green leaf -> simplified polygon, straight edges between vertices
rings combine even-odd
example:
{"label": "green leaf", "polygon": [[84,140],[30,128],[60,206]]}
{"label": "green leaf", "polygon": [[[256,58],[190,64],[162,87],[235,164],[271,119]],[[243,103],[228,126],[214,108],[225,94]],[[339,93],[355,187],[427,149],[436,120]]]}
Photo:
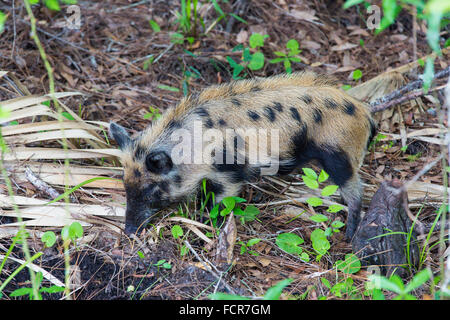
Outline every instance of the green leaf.
{"label": "green leaf", "polygon": [[149,20],[149,23],[154,32],[156,33],[161,31],[160,27],[157,22],[153,20]]}
{"label": "green leaf", "polygon": [[345,223],[342,222],[338,220],[336,220],[332,222],[331,227],[335,229],[339,229],[343,227],[344,225],[345,227]]}
{"label": "green leaf", "polygon": [[64,287],[58,286],[52,285],[54,286],[47,287],[43,287],[39,290],[40,292],[53,293],[63,292],[65,289]]}
{"label": "green leaf", "polygon": [[257,70],[261,69],[264,65],[264,56],[262,52],[257,52],[252,55],[250,63],[248,64],[248,68],[252,70]]}
{"label": "green leaf", "polygon": [[292,56],[293,57],[289,57],[289,60],[293,62],[300,63],[301,61],[302,60],[298,57]]}
{"label": "green leaf", "polygon": [[324,230],[320,229],[315,229],[311,234],[310,238],[314,249],[316,251],[321,255],[323,255],[327,253],[330,248],[330,243],[325,235]]}
{"label": "green leaf", "polygon": [[82,226],[79,222],[75,221],[69,227],[69,235],[71,239],[77,239],[82,237],[83,235],[83,228]]}
{"label": "green leaf", "polygon": [[423,88],[424,92],[428,92],[434,77],[434,58],[428,57],[426,61],[425,70],[424,69],[424,74],[419,77],[423,80]]}
{"label": "green leaf", "polygon": [[338,187],[337,185],[328,185],[321,191],[321,195],[324,196],[330,196],[334,194],[337,191]]}
{"label": "green leaf", "polygon": [[263,300],[277,300],[279,299],[284,288],[288,285],[294,280],[292,279],[286,279],[279,282],[270,288],[269,288],[264,296]]}
{"label": "green leaf", "polygon": [[450,12],[450,1],[435,0],[431,0],[427,2],[425,10],[428,13],[426,17],[428,23],[427,38],[427,42],[434,52],[440,54],[441,50],[439,44],[441,24],[441,21],[444,16]]}
{"label": "green leaf", "polygon": [[171,228],[171,232],[174,239],[177,239],[183,236],[183,231],[181,227],[182,226],[176,225],[175,225]]}
{"label": "green leaf", "polygon": [[16,297],[31,294],[32,292],[32,288],[21,288],[14,290],[10,295],[10,297]]}
{"label": "green leaf", "polygon": [[327,210],[327,212],[334,213],[336,213],[344,209],[343,208],[341,205],[330,205]]}
{"label": "green leaf", "polygon": [[356,69],[355,71],[354,69],[352,76],[355,81],[361,79],[362,75],[362,71],[360,69]]}
{"label": "green leaf", "polygon": [[236,202],[234,198],[232,197],[225,197],[222,201],[223,205],[227,208],[229,208],[233,209],[235,206]]}
{"label": "green leaf", "polygon": [[262,47],[264,44],[264,36],[258,33],[254,33],[250,36],[249,41],[249,43],[251,48]]}
{"label": "green leaf", "polygon": [[250,239],[247,243],[246,246],[249,247],[255,245],[261,241],[261,239],[259,238],[252,238],[254,239]]}
{"label": "green leaf", "polygon": [[306,186],[311,189],[317,189],[319,186],[318,181],[314,179],[307,176],[302,176],[302,178]]}
{"label": "green leaf", "polygon": [[180,33],[172,33],[170,37],[170,41],[175,44],[183,44],[184,40],[184,36]]}
{"label": "green leaf", "polygon": [[250,298],[244,297],[237,295],[228,294],[224,293],[216,292],[218,293],[210,294],[209,297],[210,299],[215,300],[250,300]]}
{"label": "green leaf", "polygon": [[321,199],[317,197],[311,197],[307,199],[306,202],[313,207],[319,206],[323,204],[323,203],[322,199]]}
{"label": "green leaf", "polygon": [[323,285],[329,289],[331,289],[331,285],[329,281],[325,278],[321,277],[323,278],[320,278]]}
{"label": "green leaf", "polygon": [[274,51],[273,53],[277,56],[282,57],[286,57],[286,53],[279,51]]}
{"label": "green leaf", "polygon": [[375,288],[380,289],[388,290],[394,292],[398,294],[402,294],[403,292],[403,288],[399,286],[394,282],[390,280],[383,276],[377,275],[373,274],[375,275],[369,275],[367,280],[371,281]]}
{"label": "green leaf", "polygon": [[41,240],[45,245],[47,247],[51,247],[55,244],[56,240],[56,236],[54,232],[52,231],[47,231],[41,235]]}
{"label": "green leaf", "polygon": [[286,252],[292,254],[301,254],[302,252],[302,248],[298,246],[302,244],[303,244],[304,240],[297,235],[293,233],[282,233],[277,236],[276,241],[277,246],[279,247]]}
{"label": "green leaf", "polygon": [[245,20],[239,16],[233,13],[229,13],[229,15],[233,17],[237,20],[245,24],[248,24],[246,20]]}
{"label": "green leaf", "polygon": [[361,3],[365,1],[366,0],[348,0],[344,3],[343,7],[344,9],[348,9],[350,7]]}
{"label": "green leaf", "polygon": [[315,179],[315,181],[318,177],[316,173],[313,169],[307,168],[302,168],[303,171],[306,176],[312,179]]}
{"label": "green leaf", "polygon": [[299,45],[298,41],[294,39],[290,39],[286,44],[286,48],[288,48],[290,50],[298,50],[299,46]]}
{"label": "green leaf", "polygon": [[272,59],[268,62],[273,64],[276,63],[283,62],[286,58],[274,58],[276,59]]}
{"label": "green leaf", "polygon": [[246,199],[240,197],[234,196],[232,198],[234,199],[236,203],[243,203],[247,201]]}
{"label": "green leaf", "polygon": [[321,183],[325,182],[329,177],[329,175],[323,170],[321,170],[321,171],[318,178],[318,182]]}
{"label": "green leaf", "polygon": [[[7,15],[1,11],[0,12],[0,36],[4,30],[4,26],[6,22],[7,18]],[[0,111],[1,113],[1,109],[0,107]],[[0,113],[0,117],[1,119],[1,115]]]}
{"label": "green leaf", "polygon": [[166,85],[160,84],[162,85],[158,85],[157,88],[164,90],[166,90],[174,92],[179,92],[180,90],[178,88]]}
{"label": "green leaf", "polygon": [[353,254],[346,254],[345,259],[344,261],[340,260],[337,261],[336,264],[337,269],[347,274],[353,274],[358,272],[361,268],[361,263],[359,259]]}
{"label": "green leaf", "polygon": [[322,214],[317,214],[312,216],[311,215],[310,220],[311,220],[318,223],[327,221],[328,219],[328,217]]}
{"label": "green leaf", "polygon": [[72,120],[75,120],[73,116],[68,112],[62,112],[62,114],[66,119],[74,121]]}
{"label": "green leaf", "polygon": [[431,277],[431,273],[429,269],[424,269],[416,274],[413,278],[406,286],[405,291],[408,293],[418,288],[427,282]]}
{"label": "green leaf", "polygon": [[61,9],[58,0],[44,0],[44,2],[47,8],[54,11],[60,11]]}

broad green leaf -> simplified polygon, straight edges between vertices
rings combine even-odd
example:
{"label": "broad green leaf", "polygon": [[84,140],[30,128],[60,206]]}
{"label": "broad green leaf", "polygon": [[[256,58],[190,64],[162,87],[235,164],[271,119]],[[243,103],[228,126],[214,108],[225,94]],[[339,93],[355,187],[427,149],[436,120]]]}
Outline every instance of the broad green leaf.
{"label": "broad green leaf", "polygon": [[409,293],[410,292],[418,288],[424,284],[430,279],[431,275],[431,273],[429,269],[424,269],[416,274],[413,278],[406,286],[405,291]]}
{"label": "broad green leaf", "polygon": [[324,230],[320,229],[315,229],[311,234],[311,241],[314,249],[321,255],[323,255],[327,253],[330,248],[330,243],[324,233]]}
{"label": "broad green leaf", "polygon": [[321,195],[324,196],[330,196],[334,194],[337,191],[338,187],[337,185],[328,185],[321,191]]}
{"label": "broad green leaf", "polygon": [[316,173],[313,169],[309,168],[302,168],[303,171],[306,176],[312,179],[317,179],[318,177]]}
{"label": "broad green leaf", "polygon": [[248,64],[248,68],[252,70],[258,70],[264,67],[264,56],[262,52],[256,52],[252,55],[250,63]]}
{"label": "broad green leaf", "polygon": [[270,288],[269,288],[264,296],[263,300],[277,300],[279,299],[284,288],[288,285],[294,280],[292,279],[286,279],[279,282]]}
{"label": "broad green leaf", "polygon": [[327,210],[327,212],[334,213],[341,211],[344,208],[340,205],[330,205]]}
{"label": "broad green leaf", "polygon": [[317,197],[311,197],[307,199],[306,202],[313,207],[319,206],[323,204],[323,200]]}
{"label": "broad green leaf", "polygon": [[60,11],[61,9],[58,0],[44,0],[44,2],[47,8],[54,11]]}
{"label": "broad green leaf", "polygon": [[346,224],[338,220],[336,220],[332,222],[331,226],[336,229],[339,229],[343,227]]}
{"label": "broad green leaf", "polygon": [[171,228],[171,232],[174,239],[177,239],[183,236],[183,231],[181,227],[182,226],[176,225],[175,225]]}
{"label": "broad green leaf", "polygon": [[[7,15],[1,11],[0,12],[0,36],[4,30],[4,26],[7,19]],[[1,112],[1,108],[0,107],[0,112]],[[1,113],[0,114],[0,119],[1,117]]]}
{"label": "broad green leaf", "polygon": [[354,69],[352,76],[355,81],[361,79],[362,75],[362,71],[360,69],[356,69],[355,71]]}
{"label": "broad green leaf", "polygon": [[54,232],[52,231],[47,231],[41,235],[41,240],[45,245],[47,247],[51,247],[55,244],[56,240],[56,236]]}
{"label": "broad green leaf", "polygon": [[252,238],[254,239],[250,239],[247,243],[247,245],[246,243],[247,247],[249,247],[255,245],[261,241],[261,239],[259,238]]}
{"label": "broad green leaf", "polygon": [[15,290],[8,296],[12,297],[16,297],[31,294],[32,292],[32,288],[20,288]]}
{"label": "broad green leaf", "polygon": [[81,224],[78,222],[76,221],[72,223],[71,224],[69,227],[69,235],[71,239],[77,239],[82,237],[83,235],[83,228]]}
{"label": "broad green leaf", "polygon": [[297,235],[292,233],[282,233],[277,236],[276,242],[277,246],[288,253],[293,254],[301,254],[302,252],[302,248],[298,246],[302,244],[303,244],[304,240]]}
{"label": "broad green leaf", "polygon": [[318,182],[321,183],[325,182],[329,177],[329,175],[323,170],[321,170],[321,171],[318,178]]}
{"label": "broad green leaf", "polygon": [[291,51],[298,51],[299,47],[299,45],[298,41],[294,39],[290,39],[286,44],[286,48],[287,48]]}
{"label": "broad green leaf", "polygon": [[249,43],[251,48],[262,47],[264,44],[264,36],[258,33],[254,33],[250,36],[249,41]]}
{"label": "broad green leaf", "polygon": [[302,178],[306,186],[311,189],[317,189],[319,186],[318,181],[314,179],[307,176],[302,176]]}
{"label": "broad green leaf", "polygon": [[234,198],[232,197],[227,197],[222,200],[223,205],[227,208],[229,208],[233,209],[235,206],[236,202]]}
{"label": "broad green leaf", "polygon": [[283,62],[286,58],[274,58],[276,59],[272,59],[268,62],[273,64],[276,63]]}
{"label": "broad green leaf", "polygon": [[347,274],[353,274],[358,272],[361,268],[361,263],[359,259],[353,254],[346,254],[345,259],[344,261],[340,260],[337,261],[336,264],[337,269]]}
{"label": "broad green leaf", "polygon": [[156,33],[161,31],[160,27],[157,22],[153,20],[149,20],[149,23],[154,32]]}
{"label": "broad green leaf", "polygon": [[391,281],[385,277],[384,276],[376,275],[368,275],[368,280],[372,282],[375,287],[375,288],[380,289],[388,290],[396,293],[399,294],[403,293],[403,289],[396,284],[396,283]]}
{"label": "broad green leaf", "polygon": [[328,217],[322,214],[317,214],[312,216],[311,215],[310,220],[311,220],[318,223],[327,221],[328,219]]}

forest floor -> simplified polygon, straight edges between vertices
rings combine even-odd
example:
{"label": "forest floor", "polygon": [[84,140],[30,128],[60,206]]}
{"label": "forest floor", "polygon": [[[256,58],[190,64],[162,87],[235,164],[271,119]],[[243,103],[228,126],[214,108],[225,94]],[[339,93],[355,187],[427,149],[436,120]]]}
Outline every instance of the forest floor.
{"label": "forest floor", "polygon": [[[292,71],[310,70],[335,76],[342,86],[355,86],[385,72],[405,65],[429,54],[424,25],[419,23],[414,37],[412,16],[404,10],[391,27],[376,36],[364,25],[368,14],[361,8],[342,9],[342,1],[308,1],[268,0],[252,1],[242,7],[219,1],[224,13],[237,13],[246,23],[228,16],[215,24],[218,14],[212,3],[206,1],[199,12],[204,24],[199,23],[192,42],[174,43],[170,35],[179,30],[175,12],[180,10],[179,1],[78,1],[81,28],[72,30],[66,27],[67,5],[59,12],[50,11],[42,5],[33,6],[38,22],[38,34],[54,72],[56,92],[80,92],[84,94],[62,98],[65,104],[84,121],[115,121],[135,133],[147,126],[152,116],[173,106],[187,93],[197,93],[207,86],[232,80],[232,69],[226,57],[239,61],[242,53],[234,48],[240,44],[249,47],[249,37],[254,33],[268,35],[260,49],[267,58],[263,68],[254,72],[247,68],[240,75],[247,77],[276,75],[285,72],[283,63],[266,63],[276,57],[275,51],[286,51],[286,43],[293,38],[299,42],[301,62],[292,62]],[[119,220],[102,217],[84,224],[84,237],[69,251],[72,268],[72,299],[207,299],[211,292],[233,292],[246,296],[263,296],[267,289],[283,279],[292,278],[293,282],[284,290],[282,299],[371,299],[365,292],[367,273],[364,269],[354,274],[342,273],[333,266],[353,249],[343,238],[343,231],[329,237],[331,248],[317,261],[309,238],[312,232],[322,224],[298,216],[303,212],[324,214],[331,219],[345,220],[345,213],[326,213],[326,208],[310,206],[291,200],[282,184],[286,181],[301,182],[300,175],[293,174],[285,180],[264,180],[246,186],[240,196],[259,208],[260,212],[255,221],[237,224],[237,243],[234,248],[232,265],[218,278],[199,261],[214,261],[217,238],[207,243],[187,225],[165,217],[138,239],[129,239],[115,229],[108,227],[108,220],[123,228]],[[437,90],[425,97],[396,106],[378,115],[379,129],[385,136],[369,150],[361,170],[365,191],[363,211],[367,210],[371,196],[383,180],[397,179],[407,182],[427,164],[440,156],[440,135],[435,132],[447,121],[438,117],[444,99],[441,91]],[[49,79],[38,50],[30,34],[30,21],[21,2],[16,2],[15,10],[8,4],[0,3],[0,10],[10,13],[0,40],[0,102],[31,94],[41,96],[49,92]],[[31,253],[42,251],[43,255],[33,263],[63,282],[65,271],[62,241],[45,249],[40,239],[42,232],[52,230],[59,234],[60,226],[51,225],[27,226]],[[100,184],[78,188],[71,195],[75,204],[107,206],[113,203],[123,208],[126,198],[121,184],[107,186]],[[15,195],[23,197],[50,200],[49,196],[29,182],[20,170],[29,160],[21,158],[6,165]],[[419,220],[428,223],[434,220],[443,198],[443,191],[433,198],[427,190],[410,196],[410,210],[415,215],[421,210]],[[284,232],[294,232],[306,240],[301,247],[312,255],[310,261],[304,263],[298,256],[284,252],[276,243],[277,236]],[[440,262],[439,234],[435,232],[429,241],[423,263],[439,275]],[[120,178],[120,163],[114,158],[78,159],[71,160],[70,165],[79,168],[111,167],[119,173],[114,178]],[[443,184],[442,166],[440,162],[419,178],[418,182],[439,189]],[[3,299],[16,289],[30,286],[26,267],[3,290]],[[20,265],[16,262],[7,262],[0,275],[0,284]],[[0,253],[5,254],[14,238],[3,233],[0,239]],[[38,163],[62,165],[64,160],[33,161],[34,173],[42,178]],[[27,146],[62,148],[57,141],[30,142]],[[406,82],[416,79],[424,70],[420,66],[404,74]],[[182,240],[171,235],[171,227],[180,224],[184,232]],[[92,147],[81,139],[71,138],[71,147],[82,148]],[[13,123],[19,125],[43,120],[39,117],[24,117]],[[435,60],[436,71],[447,67],[448,56]],[[11,257],[24,260],[21,247],[18,243],[13,249]],[[241,253],[241,247],[254,237],[262,240]],[[429,290],[417,290],[414,294],[421,299],[429,297]],[[61,293],[43,294],[45,299],[60,299]],[[1,179],[0,195],[8,195],[8,189]],[[53,183],[53,188],[64,193],[64,183]],[[15,222],[4,214],[0,224]],[[357,68],[363,73],[361,78],[351,76]],[[179,215],[179,209],[167,209],[173,216]],[[160,260],[168,261],[170,268],[159,265]],[[11,140],[11,150],[21,145]],[[2,205],[0,214],[12,209]],[[51,285],[46,275],[42,286]],[[327,288],[325,277],[334,289]],[[193,249],[186,248],[185,239]],[[192,212],[185,218],[194,219]],[[423,129],[432,129],[428,135]]]}

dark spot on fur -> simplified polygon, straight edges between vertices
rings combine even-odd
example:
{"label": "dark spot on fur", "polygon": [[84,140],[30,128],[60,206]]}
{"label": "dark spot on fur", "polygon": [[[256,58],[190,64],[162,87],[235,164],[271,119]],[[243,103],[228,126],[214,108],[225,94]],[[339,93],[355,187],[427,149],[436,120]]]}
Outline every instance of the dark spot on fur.
{"label": "dark spot on fur", "polygon": [[179,175],[175,175],[173,179],[174,182],[178,185],[180,185],[182,182],[182,177]]}
{"label": "dark spot on fur", "polygon": [[214,123],[211,118],[208,118],[205,123],[205,127],[208,128],[213,128],[214,124]]}
{"label": "dark spot on fur", "polygon": [[209,112],[203,107],[199,107],[197,108],[196,108],[194,112],[199,115],[203,117],[207,117],[209,116]]}
{"label": "dark spot on fur", "polygon": [[282,104],[278,102],[274,102],[274,107],[278,112],[282,112],[283,110],[283,106]]}
{"label": "dark spot on fur", "polygon": [[134,158],[137,160],[141,160],[145,157],[146,151],[141,145],[137,145],[136,150],[135,148]]}
{"label": "dark spot on fur", "polygon": [[140,178],[141,177],[141,173],[138,169],[134,169],[134,175],[136,178]]}
{"label": "dark spot on fur", "polygon": [[231,101],[234,106],[241,106],[241,102],[236,98],[232,98]]}
{"label": "dark spot on fur", "polygon": [[343,103],[344,111],[345,113],[349,115],[354,115],[355,113],[355,105],[351,102],[347,100],[344,100],[344,105]]}
{"label": "dark spot on fur", "polygon": [[270,107],[265,107],[264,109],[264,113],[267,118],[272,122],[274,122],[276,118],[276,115],[274,110]]}
{"label": "dark spot on fur", "polygon": [[290,109],[292,117],[296,120],[301,123],[301,117],[298,111],[295,107],[291,107]]}
{"label": "dark spot on fur", "polygon": [[161,190],[166,193],[170,192],[169,191],[169,183],[166,181],[160,181],[158,185]]}
{"label": "dark spot on fur", "polygon": [[337,104],[333,99],[329,98],[325,98],[324,101],[325,106],[328,108],[333,109],[337,108],[338,105]]}
{"label": "dark spot on fur", "polygon": [[181,128],[182,124],[178,121],[172,119],[172,120],[169,121],[167,125],[167,129],[169,130]]}
{"label": "dark spot on fur", "polygon": [[261,88],[257,86],[254,87],[249,90],[252,92],[256,92],[261,91]]}
{"label": "dark spot on fur", "polygon": [[309,104],[313,101],[312,100],[311,96],[310,96],[306,94],[301,97],[300,98],[301,100],[307,104]]}
{"label": "dark spot on fur", "polygon": [[377,125],[374,121],[374,120],[370,118],[368,119],[370,126],[370,135],[367,142],[366,148],[368,148],[371,142],[376,135],[377,131]]}
{"label": "dark spot on fur", "polygon": [[322,120],[323,114],[321,110],[317,108],[314,108],[313,113],[313,117],[315,122],[318,123],[322,123]]}
{"label": "dark spot on fur", "polygon": [[213,192],[216,196],[224,191],[224,187],[223,184],[209,180],[207,180],[206,183],[206,191],[209,192]]}
{"label": "dark spot on fur", "polygon": [[221,119],[220,118],[218,122],[220,126],[226,126],[227,124],[225,120]]}
{"label": "dark spot on fur", "polygon": [[247,112],[249,117],[253,120],[256,121],[260,119],[260,115],[257,113],[253,111],[248,110],[250,111]]}

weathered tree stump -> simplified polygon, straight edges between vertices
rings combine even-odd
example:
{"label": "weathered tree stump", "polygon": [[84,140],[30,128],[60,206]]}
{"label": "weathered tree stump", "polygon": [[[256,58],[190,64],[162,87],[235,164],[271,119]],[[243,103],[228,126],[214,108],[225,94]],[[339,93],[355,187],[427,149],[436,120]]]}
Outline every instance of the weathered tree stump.
{"label": "weathered tree stump", "polygon": [[407,195],[405,191],[400,189],[402,185],[397,179],[393,181],[384,181],[373,197],[368,211],[358,227],[352,242],[353,251],[360,259],[363,265],[375,265],[379,267],[381,274],[389,276],[395,273],[401,276],[407,275],[407,270],[403,267],[409,264],[413,265],[417,265],[419,260],[419,250],[416,239],[416,230],[412,231],[408,249],[408,235],[412,226],[412,222],[405,209],[405,205],[407,205]]}

